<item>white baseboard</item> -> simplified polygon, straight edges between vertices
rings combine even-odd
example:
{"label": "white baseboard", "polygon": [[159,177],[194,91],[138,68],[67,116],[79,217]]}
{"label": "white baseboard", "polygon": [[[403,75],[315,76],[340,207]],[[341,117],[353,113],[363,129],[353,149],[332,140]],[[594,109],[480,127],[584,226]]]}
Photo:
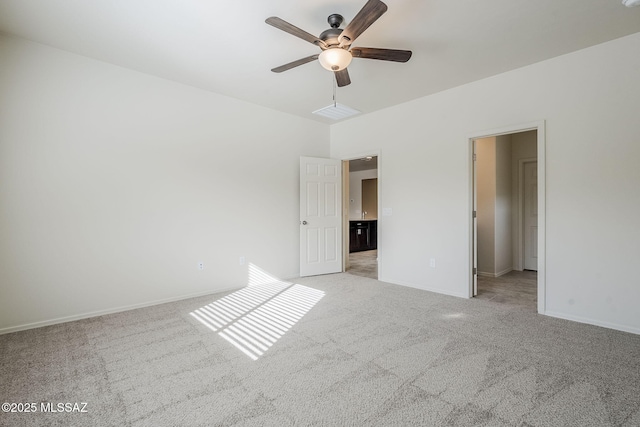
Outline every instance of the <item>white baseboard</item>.
{"label": "white baseboard", "polygon": [[466,294],[451,292],[447,292],[441,289],[427,287],[410,283],[404,282],[391,281],[379,278],[378,280],[387,283],[402,286],[408,287],[430,292],[451,296],[467,299],[470,297]]}
{"label": "white baseboard", "polygon": [[640,336],[640,328],[635,327],[596,320],[594,319],[571,315],[564,313],[555,312],[551,311],[547,311],[543,314],[548,316],[577,322],[606,328],[635,334]]}
{"label": "white baseboard", "polygon": [[0,335],[48,326],[85,319],[137,309],[173,302],[209,295],[240,289],[239,287],[212,290],[174,297],[136,304],[101,310],[63,317],[9,327],[0,328]]}
{"label": "white baseboard", "polygon": [[494,278],[502,276],[514,270],[512,269],[514,268],[509,268],[507,269],[497,273],[484,272],[478,271],[477,274],[479,276],[488,277],[492,277]]}
{"label": "white baseboard", "polygon": [[509,268],[497,273],[495,277],[499,277],[509,273],[514,270],[512,269],[514,268]]}

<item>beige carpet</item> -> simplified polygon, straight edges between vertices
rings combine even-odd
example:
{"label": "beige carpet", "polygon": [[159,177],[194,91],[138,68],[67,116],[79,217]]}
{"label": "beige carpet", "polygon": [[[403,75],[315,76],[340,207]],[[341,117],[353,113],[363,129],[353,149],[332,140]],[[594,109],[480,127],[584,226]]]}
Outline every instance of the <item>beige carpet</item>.
{"label": "beige carpet", "polygon": [[[0,413],[0,426],[273,426],[636,426],[640,425],[640,336],[547,317],[492,301],[460,299],[388,284],[347,274],[303,278],[292,283],[271,283],[238,291],[0,336],[0,395],[3,402],[36,403],[37,413]],[[41,413],[40,403],[87,403],[85,413]]]}

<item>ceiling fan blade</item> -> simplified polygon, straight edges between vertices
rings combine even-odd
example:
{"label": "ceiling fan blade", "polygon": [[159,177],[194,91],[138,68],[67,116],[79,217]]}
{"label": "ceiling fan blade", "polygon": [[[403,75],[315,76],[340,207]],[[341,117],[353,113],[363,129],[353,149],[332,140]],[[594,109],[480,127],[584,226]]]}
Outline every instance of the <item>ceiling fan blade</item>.
{"label": "ceiling fan blade", "polygon": [[362,47],[353,47],[350,51],[354,58],[361,58],[382,60],[400,62],[406,62],[412,57],[412,51],[406,50],[372,48]]}
{"label": "ceiling fan blade", "polygon": [[336,79],[338,87],[343,87],[349,85],[351,82],[347,69],[345,67],[345,69],[338,71],[334,72]]}
{"label": "ceiling fan blade", "polygon": [[313,61],[317,59],[319,55],[316,54],[305,58],[300,59],[284,65],[271,69],[272,72],[279,73],[290,69],[307,63]]}
{"label": "ceiling fan blade", "polygon": [[340,43],[340,47],[350,46],[353,41],[382,15],[388,10],[386,4],[379,0],[369,0],[353,19],[345,28],[341,34],[339,39]]}
{"label": "ceiling fan blade", "polygon": [[315,44],[321,47],[326,47],[325,42],[321,40],[317,37],[277,17],[270,17],[265,20],[267,24],[300,38],[313,44]]}

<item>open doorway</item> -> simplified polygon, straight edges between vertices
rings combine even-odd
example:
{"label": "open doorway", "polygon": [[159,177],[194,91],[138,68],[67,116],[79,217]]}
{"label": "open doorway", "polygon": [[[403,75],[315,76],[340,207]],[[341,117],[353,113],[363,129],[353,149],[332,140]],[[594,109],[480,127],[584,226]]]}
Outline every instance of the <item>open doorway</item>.
{"label": "open doorway", "polygon": [[534,311],[540,309],[539,298],[540,292],[538,278],[539,207],[538,202],[538,128],[472,139],[474,204],[473,297],[515,305]]}
{"label": "open doorway", "polygon": [[345,230],[346,240],[344,245],[346,249],[345,271],[351,274],[377,279],[378,275],[378,156],[366,156],[360,158],[344,161],[344,181],[345,223],[349,227]]}

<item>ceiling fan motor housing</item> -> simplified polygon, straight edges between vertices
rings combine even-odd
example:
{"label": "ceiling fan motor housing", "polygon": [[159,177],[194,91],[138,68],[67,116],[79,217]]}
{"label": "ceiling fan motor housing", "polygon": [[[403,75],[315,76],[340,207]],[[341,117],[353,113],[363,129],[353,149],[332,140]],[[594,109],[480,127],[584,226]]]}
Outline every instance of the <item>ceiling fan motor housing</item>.
{"label": "ceiling fan motor housing", "polygon": [[325,42],[328,47],[336,46],[339,45],[339,41],[338,37],[339,37],[343,30],[338,28],[331,28],[322,32],[319,37],[321,40]]}
{"label": "ceiling fan motor housing", "polygon": [[326,43],[327,47],[333,47],[339,45],[339,37],[343,30],[339,28],[342,24],[344,20],[343,16],[339,14],[332,14],[326,19],[331,28],[324,31],[320,34],[319,38]]}

